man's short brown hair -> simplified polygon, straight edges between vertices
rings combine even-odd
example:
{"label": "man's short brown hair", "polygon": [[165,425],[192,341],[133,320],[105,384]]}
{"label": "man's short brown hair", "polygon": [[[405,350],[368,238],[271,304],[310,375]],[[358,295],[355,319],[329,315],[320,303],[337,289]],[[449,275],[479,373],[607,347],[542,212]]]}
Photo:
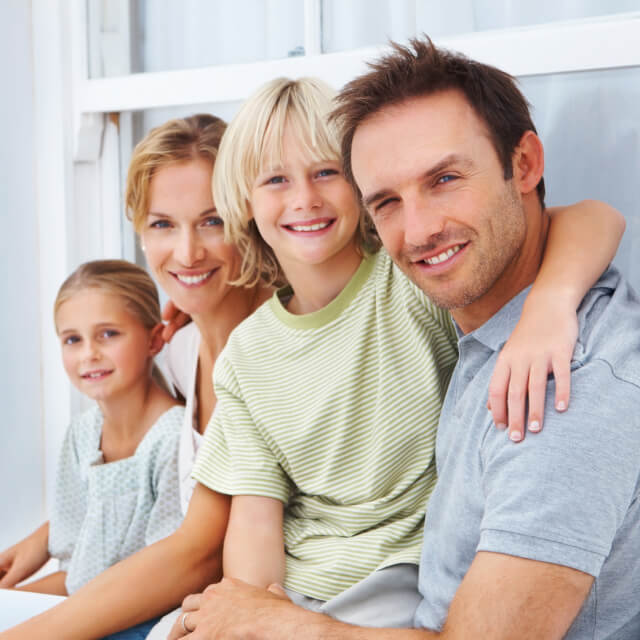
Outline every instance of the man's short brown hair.
{"label": "man's short brown hair", "polygon": [[[536,132],[529,110],[529,105],[512,76],[496,68],[470,59],[464,55],[437,48],[427,36],[423,39],[412,39],[408,47],[391,42],[393,52],[370,64],[372,71],[349,82],[337,96],[337,106],[332,115],[340,124],[342,137],[341,145],[345,176],[356,187],[351,166],[351,148],[356,129],[369,117],[387,107],[415,98],[451,89],[460,91],[485,125],[503,168],[505,181],[513,177],[512,156],[524,133],[530,130]],[[544,206],[545,187],[542,177],[536,187],[540,203]]]}

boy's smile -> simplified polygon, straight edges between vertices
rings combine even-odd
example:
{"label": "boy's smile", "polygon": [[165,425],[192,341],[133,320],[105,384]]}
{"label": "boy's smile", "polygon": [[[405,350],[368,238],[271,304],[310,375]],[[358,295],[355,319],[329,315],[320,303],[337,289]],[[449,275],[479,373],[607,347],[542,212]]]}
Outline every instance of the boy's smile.
{"label": "boy's smile", "polygon": [[356,198],[351,187],[344,178],[340,164],[337,160],[320,161],[308,158],[299,141],[287,127],[282,143],[283,167],[265,167],[256,178],[251,195],[251,207],[254,220],[263,239],[271,246],[287,277],[311,266],[322,266],[333,269],[344,263],[352,271],[352,263],[357,265],[360,260],[355,244],[355,235],[359,220],[359,209]]}

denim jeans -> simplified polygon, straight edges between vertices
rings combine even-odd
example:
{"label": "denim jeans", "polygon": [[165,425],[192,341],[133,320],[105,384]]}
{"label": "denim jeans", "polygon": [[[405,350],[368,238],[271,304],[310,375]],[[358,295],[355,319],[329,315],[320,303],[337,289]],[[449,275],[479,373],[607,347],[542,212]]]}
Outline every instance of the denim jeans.
{"label": "denim jeans", "polygon": [[105,637],[103,640],[144,640],[151,629],[157,622],[161,618],[157,617],[132,627]]}

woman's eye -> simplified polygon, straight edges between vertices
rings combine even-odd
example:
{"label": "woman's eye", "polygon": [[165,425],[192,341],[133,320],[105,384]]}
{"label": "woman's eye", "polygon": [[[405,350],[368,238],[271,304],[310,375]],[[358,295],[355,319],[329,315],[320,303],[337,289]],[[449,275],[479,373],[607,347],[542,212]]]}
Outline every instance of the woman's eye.
{"label": "woman's eye", "polygon": [[165,220],[156,220],[152,222],[149,224],[150,228],[161,229],[171,228],[171,224],[169,221]]}

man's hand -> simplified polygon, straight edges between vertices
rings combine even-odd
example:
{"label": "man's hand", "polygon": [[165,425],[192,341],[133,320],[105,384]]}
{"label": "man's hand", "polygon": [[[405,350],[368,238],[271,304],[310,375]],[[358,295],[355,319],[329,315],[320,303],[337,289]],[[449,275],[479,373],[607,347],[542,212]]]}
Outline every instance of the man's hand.
{"label": "man's hand", "polygon": [[[251,586],[239,580],[226,578],[219,583],[207,587],[204,592],[187,596],[182,604],[183,613],[179,616],[167,640],[176,640],[185,636],[190,639],[246,638],[255,637],[261,627],[278,624],[281,628],[295,620],[299,610],[287,597],[283,589],[277,585],[273,585],[266,589]],[[185,627],[190,633],[185,634]],[[286,637],[298,637],[294,635]]]}

